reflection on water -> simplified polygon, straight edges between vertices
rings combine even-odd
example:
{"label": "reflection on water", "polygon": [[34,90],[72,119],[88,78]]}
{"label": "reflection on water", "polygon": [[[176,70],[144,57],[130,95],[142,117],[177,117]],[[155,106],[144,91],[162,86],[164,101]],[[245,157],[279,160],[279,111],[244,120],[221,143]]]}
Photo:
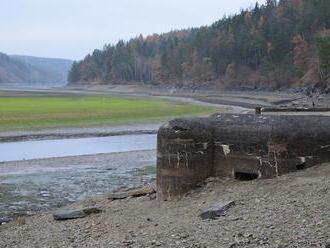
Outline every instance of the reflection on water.
{"label": "reflection on water", "polygon": [[72,139],[50,140],[28,141],[20,142],[0,143],[0,161],[12,161],[34,159],[83,155],[116,152],[124,152],[156,149],[156,135],[152,134],[146,134],[144,135],[129,135],[105,137]]}
{"label": "reflection on water", "polygon": [[[0,143],[0,161],[15,161],[17,162],[0,162],[0,223],[19,215],[30,215],[48,209],[65,205],[72,202],[108,192],[121,187],[134,187],[155,177],[155,159],[156,135],[127,135],[99,138],[92,138],[57,140],[48,140],[4,143]],[[59,157],[77,155],[95,154],[108,153],[107,155],[89,156],[25,161],[16,161],[25,159]]]}

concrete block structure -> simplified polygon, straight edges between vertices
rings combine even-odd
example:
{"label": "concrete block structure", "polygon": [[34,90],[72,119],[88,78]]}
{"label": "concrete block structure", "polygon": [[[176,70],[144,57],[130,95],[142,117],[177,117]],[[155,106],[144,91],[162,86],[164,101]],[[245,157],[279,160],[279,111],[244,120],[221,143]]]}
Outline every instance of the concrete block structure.
{"label": "concrete block structure", "polygon": [[260,178],[271,178],[287,173],[313,166],[317,164],[330,161],[330,117],[324,116],[274,115],[255,115],[216,114],[205,118],[175,119],[168,122],[161,127],[158,132],[157,171],[157,185],[159,198],[167,200],[179,198],[209,177],[229,177],[244,180],[250,180]]}

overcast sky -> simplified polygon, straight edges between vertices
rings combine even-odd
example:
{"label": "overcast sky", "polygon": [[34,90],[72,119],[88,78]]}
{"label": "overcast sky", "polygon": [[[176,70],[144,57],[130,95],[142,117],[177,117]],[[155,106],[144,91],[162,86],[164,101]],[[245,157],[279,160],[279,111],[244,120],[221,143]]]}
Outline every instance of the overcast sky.
{"label": "overcast sky", "polygon": [[[225,15],[229,15],[237,12],[242,8],[246,8],[255,4],[256,0],[127,0],[0,0],[0,51],[9,54],[18,54],[48,57],[55,57],[73,59],[81,59],[96,48],[102,48],[104,44],[115,43],[120,39],[127,40],[141,34],[145,35],[166,32],[172,30],[211,24]],[[263,4],[266,0],[259,0]]]}

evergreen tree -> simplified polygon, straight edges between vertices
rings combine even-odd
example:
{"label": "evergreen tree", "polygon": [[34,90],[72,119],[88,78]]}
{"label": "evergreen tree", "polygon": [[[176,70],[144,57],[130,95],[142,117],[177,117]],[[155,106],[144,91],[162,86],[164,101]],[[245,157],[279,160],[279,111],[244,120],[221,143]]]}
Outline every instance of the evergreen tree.
{"label": "evergreen tree", "polygon": [[257,4],[249,10],[243,10],[238,14],[221,19],[210,26],[170,32],[161,35],[139,36],[126,42],[121,40],[116,45],[105,45],[103,50],[96,50],[82,61],[74,63],[68,77],[70,82],[89,81],[99,81],[107,83],[118,81],[137,81],[162,84],[176,84],[181,85],[187,82],[211,84],[225,79],[227,70],[232,64],[241,65],[234,68],[243,68],[251,74],[261,75],[258,80],[262,80],[266,83],[272,81],[277,81],[274,85],[283,85],[283,81],[289,85],[296,79],[297,75],[303,76],[311,67],[311,63],[318,53],[322,68],[328,68],[330,63],[329,58],[329,35],[322,36],[314,40],[315,36],[330,29],[330,0],[267,0],[267,4],[261,5]]}

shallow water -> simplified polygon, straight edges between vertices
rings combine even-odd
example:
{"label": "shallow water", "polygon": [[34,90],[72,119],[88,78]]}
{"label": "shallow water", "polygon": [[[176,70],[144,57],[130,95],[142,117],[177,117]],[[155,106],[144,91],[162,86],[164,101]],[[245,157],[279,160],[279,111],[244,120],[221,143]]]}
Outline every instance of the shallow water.
{"label": "shallow water", "polygon": [[105,137],[71,139],[49,140],[28,141],[4,143],[0,143],[0,162],[24,160],[46,158],[84,155],[117,152],[124,152],[144,150],[151,150],[156,148],[156,135],[150,134],[146,134],[144,135],[128,135]]}
{"label": "shallow water", "polygon": [[131,161],[131,163],[104,166],[79,165],[54,168],[47,168],[46,164],[42,170],[25,170],[20,173],[8,173],[0,175],[0,222],[12,219],[16,216],[25,215],[29,215],[53,208],[59,207],[76,201],[81,200],[111,191],[121,187],[127,188],[136,186],[155,177],[155,163],[154,159],[143,161]]}
{"label": "shallow water", "polygon": [[[155,177],[156,151],[156,135],[125,135],[108,137],[55,140],[47,140],[5,143],[0,143],[0,161],[13,161],[0,163],[0,223],[14,218],[20,215],[29,215],[91,197],[111,191],[121,187],[134,187]],[[39,160],[27,160],[36,158],[50,158]],[[100,153],[108,153],[97,155],[87,155]],[[63,158],[65,156],[77,156]]]}

